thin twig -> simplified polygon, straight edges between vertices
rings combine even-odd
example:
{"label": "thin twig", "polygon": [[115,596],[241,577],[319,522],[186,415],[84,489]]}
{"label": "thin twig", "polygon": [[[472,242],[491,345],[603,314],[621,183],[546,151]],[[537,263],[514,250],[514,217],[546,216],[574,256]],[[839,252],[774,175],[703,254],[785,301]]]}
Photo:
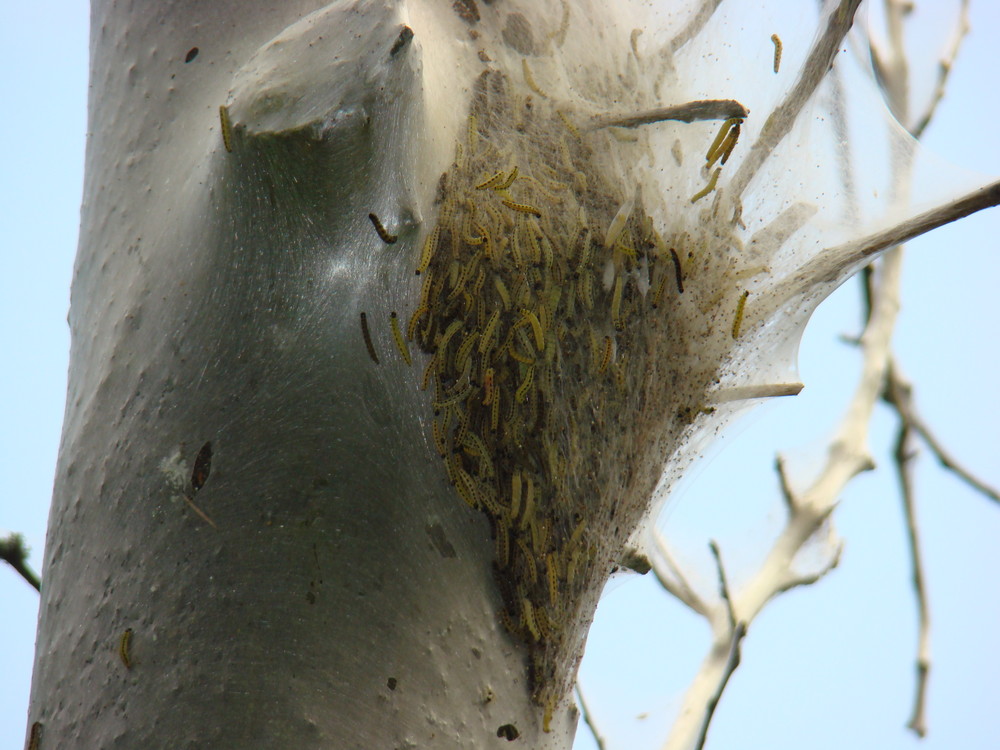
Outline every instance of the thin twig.
{"label": "thin twig", "polygon": [[969,15],[969,0],[962,0],[951,45],[939,63],[938,76],[935,88],[930,101],[923,114],[915,126],[910,129],[911,134],[915,138],[919,139],[932,119],[938,105],[944,96],[947,81],[964,39],[970,29]]}
{"label": "thin twig", "polygon": [[640,126],[669,120],[688,123],[699,121],[726,120],[737,118],[746,118],[750,111],[737,100],[701,100],[657,108],[638,113],[596,115],[586,127],[587,131],[608,127],[636,128]]}
{"label": "thin twig", "polygon": [[981,494],[996,503],[1000,503],[1000,493],[995,489],[984,483],[959,464],[943,447],[922,421],[914,416],[910,416],[910,425],[926,444],[944,468],[950,471]]}
{"label": "thin twig", "polygon": [[778,475],[782,496],[788,513],[791,514],[795,512],[797,504],[797,499],[789,481],[785,467],[784,459],[779,453],[775,460],[775,468]]}
{"label": "thin twig", "polygon": [[912,4],[907,0],[884,0],[884,4],[888,34],[888,49],[880,55],[875,55],[873,50],[873,59],[880,59],[878,82],[886,96],[892,114],[901,123],[907,123],[909,116],[909,67],[905,47],[905,38],[903,30],[905,18],[912,9]]}
{"label": "thin twig", "polygon": [[719,404],[747,400],[753,400],[792,396],[798,395],[804,389],[804,384],[797,382],[793,383],[778,383],[731,387],[711,393],[708,397],[707,403],[714,404]]}
{"label": "thin twig", "polygon": [[729,654],[723,673],[716,690],[707,702],[705,716],[701,728],[695,750],[703,750],[707,739],[707,733],[716,709],[729,680],[741,662],[741,643],[747,632],[746,622],[738,622],[733,629],[730,643]]}
{"label": "thin twig", "polygon": [[[693,611],[707,618],[711,610],[701,597],[696,593],[671,555],[667,542],[659,530],[654,525],[653,532],[654,549],[657,554],[652,555],[652,568],[655,576],[663,588]],[[670,570],[670,575],[662,568],[661,559]]]}
{"label": "thin twig", "polygon": [[925,708],[928,680],[931,667],[930,642],[930,617],[914,498],[911,465],[913,454],[910,447],[912,432],[904,420],[899,430],[894,452],[894,457],[906,523],[912,573],[912,581],[918,609],[918,643],[916,663],[917,676],[912,713],[907,726],[920,737],[926,736]]}
{"label": "thin twig", "polygon": [[23,577],[26,582],[39,592],[41,583],[39,576],[27,565],[28,550],[24,543],[24,539],[21,534],[13,533],[0,541],[0,559],[6,562]]}
{"label": "thin twig", "polygon": [[726,607],[727,613],[729,620],[730,629],[735,630],[736,624],[736,620],[733,601],[730,592],[726,575],[718,545],[715,540],[710,540],[709,547],[716,564],[719,584],[720,595]]}
{"label": "thin twig", "polygon": [[[911,464],[912,456],[911,444],[914,431],[910,386],[901,379],[890,357],[884,375],[882,398],[896,410],[900,421],[894,456],[906,524],[914,590],[918,612],[918,640],[916,660],[917,676],[911,717],[907,726],[921,738],[926,734],[926,699],[931,666],[929,606],[924,574],[913,488]],[[913,7],[903,0],[885,0],[887,23],[889,34],[887,53],[881,53],[872,46],[872,57],[875,61],[880,83],[897,120],[904,123],[914,137],[919,138],[926,128],[943,96],[948,75],[968,28],[968,2],[963,1],[951,47],[940,64],[938,82],[926,110],[915,126],[910,125],[909,106],[909,72],[903,29],[905,18]],[[902,163],[894,160],[893,172],[896,177],[896,185],[908,189],[912,158],[904,155]],[[873,284],[874,275],[869,266],[865,274],[868,310],[877,293]],[[903,249],[899,248],[892,253],[900,253]]]}
{"label": "thin twig", "polygon": [[590,730],[597,746],[599,750],[606,750],[606,746],[604,738],[599,732],[593,719],[592,713],[590,711],[579,682],[578,681],[575,689],[581,712],[582,717],[585,723]]}
{"label": "thin twig", "polygon": [[979,479],[961,465],[943,446],[919,415],[913,405],[912,386],[903,380],[896,367],[892,365],[883,399],[898,413],[902,422],[920,437],[944,468],[952,473],[982,495],[996,503],[1000,503],[1000,492]]}

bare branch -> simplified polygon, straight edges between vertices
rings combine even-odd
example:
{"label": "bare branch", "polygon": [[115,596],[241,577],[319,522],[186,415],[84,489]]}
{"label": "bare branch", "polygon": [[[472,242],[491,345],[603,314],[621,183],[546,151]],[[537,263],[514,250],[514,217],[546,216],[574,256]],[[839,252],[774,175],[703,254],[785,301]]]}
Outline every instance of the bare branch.
{"label": "bare branch", "polygon": [[[700,706],[709,706],[708,719],[724,688],[734,658],[738,664],[738,653],[734,655],[733,622],[739,612],[738,629],[744,631],[771,598],[792,588],[813,583],[835,567],[839,560],[839,546],[820,570],[805,575],[795,572],[795,562],[799,552],[826,525],[844,487],[853,476],[873,466],[867,447],[867,432],[871,415],[881,393],[888,362],[890,341],[897,314],[902,252],[897,248],[887,254],[883,262],[883,272],[878,276],[871,315],[860,340],[863,356],[862,372],[850,405],[830,445],[825,464],[803,492],[794,494],[780,460],[778,469],[789,517],[764,560],[732,603],[732,608],[712,607],[706,615],[713,629],[713,643],[696,678],[688,689],[681,712],[665,745],[667,750],[691,747],[695,737],[693,719]],[[707,724],[703,720],[700,733],[702,738]]]}
{"label": "bare branch", "polygon": [[582,717],[587,726],[590,730],[597,746],[599,750],[606,750],[606,745],[605,740],[598,730],[592,716],[580,685],[578,681],[575,690],[580,707]]}
{"label": "bare branch", "polygon": [[884,398],[897,412],[901,420],[922,439],[944,468],[950,471],[979,493],[996,503],[1000,503],[1000,492],[979,479],[966,469],[947,451],[918,414],[913,404],[912,386],[901,378],[896,367],[892,367]]}
{"label": "bare branch", "polygon": [[[863,365],[855,393],[828,450],[825,464],[800,492],[793,490],[781,456],[775,462],[788,519],[762,562],[735,599],[730,589],[717,544],[709,543],[716,562],[722,601],[708,605],[694,594],[681,571],[666,552],[666,543],[656,534],[662,562],[654,566],[664,589],[707,618],[713,632],[712,646],[685,697],[683,707],[664,748],[703,748],[712,717],[727,683],[740,660],[740,644],[752,620],[772,598],[794,587],[813,584],[837,566],[844,547],[835,538],[829,519],[847,482],[859,472],[875,468],[866,443],[874,406],[896,379],[891,360],[891,339],[897,317],[904,242],[934,228],[1000,202],[1000,180],[857,241],[829,248],[786,278],[768,303],[754,310],[755,319],[766,319],[793,299],[804,299],[817,282],[833,283],[879,256],[879,274],[866,271],[867,307],[864,331],[856,343],[862,348]],[[820,81],[809,78],[815,70],[826,72],[853,17],[858,3],[840,0],[824,36],[815,43],[797,83],[762,128],[758,140],[730,184],[737,200],[769,154],[779,145]],[[922,736],[926,730],[924,708],[930,667],[929,618],[908,465],[910,441],[915,434],[924,439],[946,467],[956,466],[912,412],[909,390],[897,393],[899,416],[912,415],[901,430],[896,459],[907,514],[920,623],[916,693],[909,727]],[[873,50],[890,104],[898,118],[905,123],[908,104],[908,66],[903,47],[902,24],[910,5],[900,0],[885,0],[890,28],[890,51]],[[967,0],[964,0],[955,39],[942,63],[942,75],[930,105],[913,132],[919,136],[941,98],[948,72],[967,28]],[[831,555],[819,569],[804,574],[796,571],[795,562],[804,545],[821,533],[830,545]],[[894,195],[897,210],[906,205],[911,164],[906,156],[891,164],[896,180]],[[1000,496],[957,467],[954,471],[999,503]]]}
{"label": "bare branch", "polygon": [[926,700],[931,664],[930,633],[930,611],[923,567],[910,466],[913,455],[911,445],[914,434],[920,436],[937,456],[941,463],[978,491],[995,501],[1000,501],[998,493],[956,465],[950,455],[944,453],[937,441],[916,414],[913,404],[912,386],[901,377],[897,367],[892,365],[887,374],[883,398],[896,412],[901,421],[894,454],[906,522],[912,572],[912,580],[918,608],[918,639],[916,661],[916,683],[911,718],[906,725],[920,737],[926,736]]}
{"label": "bare branch", "polygon": [[784,459],[781,455],[777,455],[775,461],[775,468],[778,473],[782,496],[789,515],[795,513],[797,502],[795,494],[790,485],[785,468]]}
{"label": "bare branch", "polygon": [[748,117],[749,110],[739,102],[734,100],[700,100],[648,110],[640,113],[614,114],[606,114],[593,117],[586,129],[593,130],[608,127],[634,128],[640,126],[669,120],[687,123],[699,121],[725,120]]}
{"label": "bare branch", "polygon": [[746,623],[740,622],[733,628],[728,657],[723,673],[716,690],[708,701],[704,719],[696,746],[696,750],[703,750],[707,737],[708,730],[715,711],[731,676],[739,666],[741,659],[741,643],[747,632]]}
{"label": "bare branch", "polygon": [[962,0],[951,45],[939,63],[938,77],[932,97],[923,114],[914,126],[910,130],[911,135],[919,140],[932,119],[938,105],[944,96],[946,84],[952,68],[965,37],[970,30],[969,15],[969,0]]}
{"label": "bare branch", "polygon": [[[713,628],[713,645],[687,695],[680,715],[666,744],[667,749],[689,747],[697,733],[696,749],[700,750],[704,747],[711,722],[719,702],[730,678],[740,664],[741,656],[741,643],[747,632],[747,623],[737,619],[735,606],[717,543],[713,539],[709,546],[716,563],[720,594],[720,602],[703,613]],[[702,719],[695,725],[695,718],[700,715]],[[675,572],[681,579],[680,571]]]}
{"label": "bare branch", "polygon": [[710,550],[716,563],[719,583],[720,596],[726,607],[730,629],[734,631],[736,626],[736,620],[733,601],[731,596],[725,571],[721,558],[721,554],[715,540],[710,540],[709,544]]}
{"label": "bare branch", "polygon": [[[695,612],[709,618],[710,608],[693,589],[671,555],[668,545],[660,531],[654,526],[653,530],[654,548],[656,553],[652,557],[652,567],[654,574],[661,585],[665,590]],[[664,568],[664,563],[669,569],[669,574]]]}
{"label": "bare branch", "polygon": [[908,122],[909,96],[909,68],[905,48],[905,40],[903,26],[906,15],[912,10],[912,4],[907,0],[884,0],[885,10],[888,29],[888,50],[878,57],[880,64],[879,84],[885,93],[892,113],[899,122],[904,123]]}
{"label": "bare branch", "polygon": [[710,403],[717,404],[746,400],[763,399],[798,395],[805,386],[801,383],[777,383],[735,387],[717,391],[710,395]]}
{"label": "bare branch", "polygon": [[39,592],[41,583],[38,576],[27,563],[28,550],[24,543],[24,539],[21,534],[13,533],[0,541],[0,559],[6,562],[23,577],[26,582]]}
{"label": "bare branch", "polygon": [[[912,573],[912,581],[918,609],[918,643],[916,663],[917,676],[912,715],[907,725],[920,737],[924,737],[926,733],[925,711],[927,686],[931,666],[930,645],[930,623],[928,599],[923,568],[912,482],[911,461],[913,455],[909,445],[912,432],[904,420],[900,427],[894,452],[894,457],[906,521]],[[891,380],[889,386],[893,387]]]}
{"label": "bare branch", "polygon": [[811,573],[796,573],[793,569],[789,569],[783,582],[776,586],[775,595],[803,586],[813,585],[839,565],[843,550],[843,542],[839,542],[825,564]]}

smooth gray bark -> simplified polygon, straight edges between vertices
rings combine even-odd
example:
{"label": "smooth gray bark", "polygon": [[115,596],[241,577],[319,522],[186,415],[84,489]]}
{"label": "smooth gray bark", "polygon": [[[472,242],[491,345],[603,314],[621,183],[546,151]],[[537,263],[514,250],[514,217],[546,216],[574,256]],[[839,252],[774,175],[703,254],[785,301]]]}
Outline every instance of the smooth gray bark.
{"label": "smooth gray bark", "polygon": [[[70,386],[48,538],[29,726],[40,721],[42,748],[231,747],[318,748],[493,747],[501,725],[515,724],[526,747],[566,747],[571,740],[571,707],[560,709],[551,734],[541,734],[538,708],[530,703],[524,651],[499,627],[488,524],[458,501],[399,384],[371,367],[357,331],[359,309],[382,321],[389,315],[385,291],[411,278],[414,231],[402,237],[389,257],[373,231],[359,231],[373,205],[400,218],[419,216],[430,191],[390,160],[392,141],[421,123],[424,101],[418,48],[394,66],[330,65],[329,115],[322,133],[292,105],[270,140],[237,133],[234,153],[225,153],[217,110],[232,89],[234,109],[259,95],[239,72],[259,47],[322,2],[96,2],[93,7],[89,131],[80,245],[72,291]],[[399,4],[384,2],[372,13],[337,28],[342,62],[389,50],[401,29]]]}

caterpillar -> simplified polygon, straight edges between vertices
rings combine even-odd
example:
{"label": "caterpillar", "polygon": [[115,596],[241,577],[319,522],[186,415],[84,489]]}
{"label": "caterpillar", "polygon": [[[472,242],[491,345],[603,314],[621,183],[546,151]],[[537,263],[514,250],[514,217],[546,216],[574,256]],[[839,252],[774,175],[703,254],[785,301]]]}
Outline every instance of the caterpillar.
{"label": "caterpillar", "polygon": [[658,308],[660,303],[667,279],[667,276],[664,274],[657,285],[651,304],[654,309]]}
{"label": "caterpillar", "polygon": [[224,104],[219,107],[219,112],[221,127],[221,132],[224,146],[226,151],[232,153],[232,127],[228,109]]}
{"label": "caterpillar", "polygon": [[546,570],[550,601],[554,606],[558,606],[558,571],[556,565],[556,556],[552,553],[548,553],[546,557]]}
{"label": "caterpillar", "polygon": [[443,459],[447,454],[447,445],[443,427],[436,418],[432,423],[432,434],[435,445],[439,454]]}
{"label": "caterpillar", "polygon": [[691,203],[694,203],[712,192],[715,188],[721,173],[721,166],[714,171],[708,184],[691,198]]}
{"label": "caterpillar", "polygon": [[749,291],[745,290],[738,301],[731,333],[733,339],[737,339],[739,336],[744,314],[746,302],[749,295]]}
{"label": "caterpillar", "polygon": [[490,416],[490,429],[495,432],[498,428],[499,423],[500,401],[501,400],[498,388],[497,391],[493,393]]}
{"label": "caterpillar", "polygon": [[504,309],[506,310],[510,308],[511,301],[509,292],[504,281],[498,276],[494,276],[494,284],[498,294],[500,296]]}
{"label": "caterpillar", "polygon": [[612,299],[612,304],[611,311],[613,324],[616,330],[620,331],[624,329],[624,322],[621,317],[621,306],[623,287],[623,278],[622,274],[618,274],[615,281],[614,289]]}
{"label": "caterpillar", "polygon": [[522,622],[528,629],[535,640],[540,641],[541,635],[534,617],[533,608],[530,601],[526,598],[522,598],[521,602],[522,606]]}
{"label": "caterpillar", "polygon": [[518,325],[530,324],[533,332],[536,348],[539,352],[544,351],[545,341],[541,323],[536,315],[530,310],[526,309],[522,311],[522,318]]}
{"label": "caterpillar", "polygon": [[461,328],[463,324],[463,321],[459,319],[454,319],[449,325],[437,345],[438,351],[444,351],[446,348],[450,340]]}
{"label": "caterpillar", "polygon": [[535,501],[533,480],[527,474],[524,478],[525,485],[524,512],[521,518],[519,527],[523,532],[534,515],[534,505]]}
{"label": "caterpillar", "polygon": [[674,248],[670,248],[671,257],[674,265],[676,282],[677,283],[678,293],[683,293],[683,274],[681,262],[679,256]]}
{"label": "caterpillar", "polygon": [[720,164],[725,166],[738,141],[741,128],[741,123],[737,122],[730,131],[721,149],[721,157]]}
{"label": "caterpillar", "polygon": [[496,553],[498,566],[502,569],[506,568],[509,560],[509,544],[508,527],[501,521],[496,522]]}
{"label": "caterpillar", "polygon": [[598,371],[599,374],[603,374],[607,369],[610,361],[612,350],[612,341],[610,336],[605,336],[604,339],[603,351]]}
{"label": "caterpillar", "polygon": [[415,336],[417,326],[422,317],[429,312],[429,308],[425,305],[421,305],[413,313],[407,326],[406,337],[407,339],[412,341]]}
{"label": "caterpillar", "polygon": [[379,364],[379,360],[372,341],[365,312],[360,312],[360,321],[364,340],[369,356],[375,364]]}
{"label": "caterpillar", "polygon": [[385,228],[375,213],[369,213],[368,218],[372,223],[380,239],[387,244],[393,244],[398,240],[398,236],[389,233]]}
{"label": "caterpillar", "polygon": [[505,181],[499,184],[492,186],[492,189],[497,192],[507,190],[511,186],[518,175],[518,168],[515,164],[510,174]]}
{"label": "caterpillar", "polygon": [[633,212],[635,203],[635,193],[634,195],[621,206],[612,220],[607,231],[604,245],[606,249],[612,248],[621,236],[625,228],[627,221]]}
{"label": "caterpillar", "polygon": [[522,492],[522,487],[521,474],[519,469],[515,469],[511,479],[511,496],[512,500],[510,510],[510,520],[512,521],[517,518],[520,508]]}
{"label": "caterpillar", "polygon": [[491,349],[494,338],[494,334],[500,315],[500,310],[494,310],[484,327],[483,332],[480,338],[479,349],[479,353],[485,355]]}
{"label": "caterpillar", "polygon": [[494,368],[491,367],[486,369],[483,378],[483,382],[484,398],[482,402],[483,406],[492,405],[494,398]]}
{"label": "caterpillar", "polygon": [[532,215],[538,218],[541,218],[542,214],[540,210],[531,205],[515,202],[504,198],[501,202],[506,207],[518,212]]}
{"label": "caterpillar", "polygon": [[455,362],[455,369],[460,370],[464,370],[469,357],[479,337],[479,332],[473,332],[463,341],[456,353]]}
{"label": "caterpillar", "polygon": [[399,325],[397,313],[393,310],[390,315],[390,323],[394,339],[398,350],[408,366],[412,366],[411,356],[407,345]]}
{"label": "caterpillar", "polygon": [[544,99],[548,98],[544,91],[540,89],[534,79],[526,58],[522,58],[522,66],[524,79],[529,88]]}
{"label": "caterpillar", "polygon": [[522,554],[521,559],[527,574],[528,582],[532,585],[537,584],[537,570],[533,556],[524,538],[520,537],[516,539],[516,543]]}
{"label": "caterpillar", "polygon": [[[495,187],[500,184],[504,177],[505,173],[502,169],[485,180],[474,186],[476,190],[483,190]],[[500,190],[504,188],[496,188]],[[516,167],[515,169],[515,175],[516,173]]]}
{"label": "caterpillar", "polygon": [[706,159],[709,169],[727,150],[731,152],[739,133],[739,127],[742,122],[742,118],[735,117],[725,120],[706,154]]}
{"label": "caterpillar", "polygon": [[133,632],[133,628],[127,628],[123,633],[119,641],[119,647],[118,649],[120,658],[126,669],[131,669],[133,663],[131,657],[130,648]]}
{"label": "caterpillar", "polygon": [[439,242],[440,234],[440,226],[436,226],[426,239],[422,247],[422,251],[419,263],[415,273],[419,275],[426,270],[430,263],[434,250]]}
{"label": "caterpillar", "polygon": [[[522,403],[526,400],[528,392],[532,384],[534,372],[534,364],[528,366],[521,384],[517,389],[515,393],[515,401],[518,403]],[[529,482],[529,487],[531,486]]]}

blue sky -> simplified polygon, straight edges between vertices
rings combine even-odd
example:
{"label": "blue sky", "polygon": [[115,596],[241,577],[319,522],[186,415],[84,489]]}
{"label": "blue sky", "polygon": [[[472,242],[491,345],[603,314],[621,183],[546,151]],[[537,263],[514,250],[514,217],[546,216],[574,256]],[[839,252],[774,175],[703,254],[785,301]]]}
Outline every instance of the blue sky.
{"label": "blue sky", "polygon": [[[1000,568],[1000,508],[970,492],[921,451],[916,477],[934,627],[928,739],[918,742],[904,730],[913,686],[914,606],[909,585],[901,517],[889,455],[894,427],[890,415],[880,408],[874,419],[871,442],[880,470],[857,479],[845,493],[836,523],[847,544],[841,566],[817,586],[785,595],[759,617],[745,643],[743,663],[720,706],[708,746],[718,748],[985,748],[995,746],[1000,730],[995,674],[1000,674],[1000,606],[994,572]],[[9,104],[0,124],[3,157],[0,178],[0,345],[6,365],[0,369],[0,531],[20,531],[33,549],[31,561],[39,568],[64,402],[68,346],[66,319],[80,205],[87,91],[87,9],[83,2],[64,0],[52,6],[9,2],[0,5],[0,98]],[[896,348],[901,368],[916,385],[918,407],[946,446],[984,479],[1000,486],[996,420],[1000,406],[994,375],[999,369],[996,294],[1000,213],[993,210],[910,244]],[[717,537],[738,581],[740,566],[752,564],[763,537],[777,529],[782,517],[772,467],[774,453],[816,446],[835,423],[855,377],[858,355],[837,338],[858,332],[857,287],[849,283],[823,306],[809,326],[800,357],[804,394],[764,408],[733,429],[680,498],[673,499],[660,523],[709,593],[715,586],[705,541]],[[635,577],[612,586],[599,610],[582,672],[583,687],[612,748],[656,748],[707,645],[707,628],[646,580]],[[973,2],[972,27],[938,116],[926,136],[926,145],[961,168],[1000,175],[1000,152],[992,130],[1000,119],[996,41],[1000,10],[994,2]],[[21,747],[28,693],[38,596],[11,571],[0,567],[0,749]],[[938,43],[929,27],[926,52],[933,68]],[[583,727],[576,747],[593,747]]]}

